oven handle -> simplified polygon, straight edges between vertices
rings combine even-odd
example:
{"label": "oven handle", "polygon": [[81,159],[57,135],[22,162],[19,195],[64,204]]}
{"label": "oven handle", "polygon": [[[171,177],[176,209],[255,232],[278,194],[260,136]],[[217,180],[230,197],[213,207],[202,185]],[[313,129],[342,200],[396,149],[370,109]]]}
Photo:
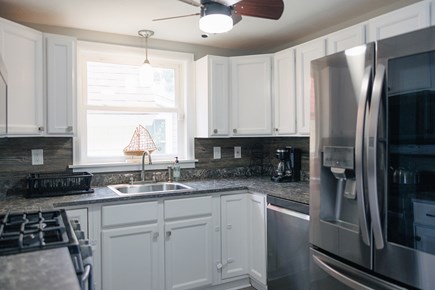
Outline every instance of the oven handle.
{"label": "oven handle", "polygon": [[269,203],[267,205],[267,209],[287,215],[302,219],[309,221],[310,219],[309,215],[308,215],[294,211],[281,207],[273,205]]}
{"label": "oven handle", "polygon": [[[91,275],[92,276],[91,271],[92,273],[92,265],[90,264],[86,264],[84,267],[84,271],[82,276],[81,277],[81,288],[83,289],[94,290],[93,283]],[[88,285],[88,288],[85,287],[85,285]]]}

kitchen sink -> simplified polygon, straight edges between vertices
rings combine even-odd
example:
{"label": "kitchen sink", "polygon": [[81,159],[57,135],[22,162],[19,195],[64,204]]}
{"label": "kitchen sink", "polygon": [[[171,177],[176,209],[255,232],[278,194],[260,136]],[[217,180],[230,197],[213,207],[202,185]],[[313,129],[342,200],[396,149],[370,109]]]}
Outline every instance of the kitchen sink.
{"label": "kitchen sink", "polygon": [[195,190],[191,187],[180,183],[166,182],[162,182],[160,183],[134,184],[131,185],[129,184],[111,185],[107,187],[116,193],[121,196],[130,195],[155,194],[159,194],[185,192],[191,191]]}

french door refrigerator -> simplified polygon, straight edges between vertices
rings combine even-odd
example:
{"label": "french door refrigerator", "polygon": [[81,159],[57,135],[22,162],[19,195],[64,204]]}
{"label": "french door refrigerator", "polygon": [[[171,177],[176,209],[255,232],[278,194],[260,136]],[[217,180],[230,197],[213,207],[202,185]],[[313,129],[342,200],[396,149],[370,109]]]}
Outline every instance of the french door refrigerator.
{"label": "french door refrigerator", "polygon": [[321,273],[320,278],[311,281],[311,289],[435,289],[435,26],[350,49],[313,61],[311,68],[312,81],[310,155],[310,253],[313,263],[313,272]]}

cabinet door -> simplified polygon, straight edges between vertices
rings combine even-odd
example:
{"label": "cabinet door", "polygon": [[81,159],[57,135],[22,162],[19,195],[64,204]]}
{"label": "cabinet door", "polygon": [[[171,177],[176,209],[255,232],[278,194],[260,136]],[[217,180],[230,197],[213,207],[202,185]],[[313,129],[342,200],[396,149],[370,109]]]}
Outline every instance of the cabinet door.
{"label": "cabinet door", "polygon": [[303,44],[296,47],[296,77],[297,95],[296,99],[297,105],[297,129],[299,134],[304,135],[308,135],[310,132],[310,102],[311,92],[313,85],[311,81],[311,61],[318,58],[325,56],[325,42],[323,38],[321,38]]}
{"label": "cabinet door", "polygon": [[248,231],[249,265],[249,273],[252,278],[265,285],[267,284],[266,277],[266,217],[265,196],[261,194],[250,194],[248,198],[248,222],[249,226]]}
{"label": "cabinet door", "polygon": [[295,64],[295,53],[293,49],[286,49],[286,50],[279,52],[274,55],[274,130],[276,135],[291,135],[296,134],[296,87]]}
{"label": "cabinet door", "polygon": [[73,123],[75,111],[76,79],[76,63],[75,59],[76,53],[76,38],[50,34],[45,34],[46,54],[46,86],[47,108],[46,117],[48,134],[52,134],[73,135]]}
{"label": "cabinet door", "polygon": [[365,24],[359,24],[336,32],[326,36],[327,46],[327,55],[331,54],[355,47],[361,45],[365,44]]}
{"label": "cabinet door", "polygon": [[213,243],[212,220],[211,216],[165,222],[165,265],[166,289],[190,289],[208,286],[212,284],[213,264]]}
{"label": "cabinet door", "polygon": [[196,61],[196,96],[197,118],[197,137],[222,136],[229,136],[229,60],[227,57],[211,56],[207,56]]}
{"label": "cabinet door", "polygon": [[408,6],[380,16],[372,19],[368,21],[368,41],[374,41],[409,32],[415,30],[427,27],[430,25],[430,3],[427,1],[423,1],[418,3]]}
{"label": "cabinet door", "polygon": [[159,234],[157,224],[153,224],[102,230],[102,289],[109,290],[129,289],[133,290],[140,289],[148,290],[163,289],[158,279],[159,277],[159,265],[162,261],[159,261]]}
{"label": "cabinet door", "polygon": [[8,135],[40,135],[43,129],[43,72],[42,33],[18,24],[0,18],[0,49],[8,74]]}
{"label": "cabinet door", "polygon": [[271,91],[271,59],[270,55],[254,56],[231,57],[231,83],[232,111],[231,119],[232,125],[233,135],[264,135],[272,133],[272,127],[271,110],[272,106]]}
{"label": "cabinet door", "polygon": [[248,273],[248,218],[247,209],[247,194],[239,194],[235,195],[221,196],[221,217],[222,239],[222,279],[230,278],[246,274]]}

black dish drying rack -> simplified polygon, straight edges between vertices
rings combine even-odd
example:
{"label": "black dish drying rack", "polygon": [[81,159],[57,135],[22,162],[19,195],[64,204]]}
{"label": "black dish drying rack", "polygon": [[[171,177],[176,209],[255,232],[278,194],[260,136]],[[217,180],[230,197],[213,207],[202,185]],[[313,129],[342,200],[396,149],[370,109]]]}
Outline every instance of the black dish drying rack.
{"label": "black dish drying rack", "polygon": [[26,197],[39,197],[58,196],[79,194],[92,193],[95,191],[91,188],[92,174],[87,172],[66,172],[64,173],[31,173],[28,177],[28,188]]}

